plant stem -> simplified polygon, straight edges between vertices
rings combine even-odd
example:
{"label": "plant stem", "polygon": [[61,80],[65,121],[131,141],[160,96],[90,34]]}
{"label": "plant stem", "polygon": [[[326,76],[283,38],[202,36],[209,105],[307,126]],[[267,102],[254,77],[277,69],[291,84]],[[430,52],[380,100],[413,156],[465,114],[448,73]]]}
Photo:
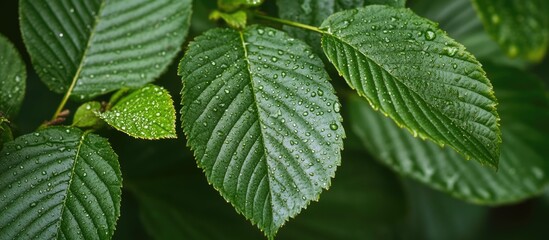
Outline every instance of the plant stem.
{"label": "plant stem", "polygon": [[[57,119],[60,113],[63,111],[64,107],[68,100],[76,84],[76,76],[75,78],[71,83],[61,102],[58,107],[51,120],[53,121]],[[77,76],[79,75],[75,75]]]}
{"label": "plant stem", "polygon": [[315,32],[322,34],[328,33],[316,27],[292,21],[273,17],[259,14],[253,12],[253,16],[263,19],[271,21],[280,23],[286,25],[295,27]]}

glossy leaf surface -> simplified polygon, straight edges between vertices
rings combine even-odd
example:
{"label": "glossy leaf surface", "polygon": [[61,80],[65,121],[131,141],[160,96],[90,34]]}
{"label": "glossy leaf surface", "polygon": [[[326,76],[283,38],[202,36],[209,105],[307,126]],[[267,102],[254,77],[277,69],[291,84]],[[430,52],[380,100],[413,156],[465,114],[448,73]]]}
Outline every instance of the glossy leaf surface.
{"label": "glossy leaf surface", "polygon": [[254,25],[241,31],[218,29],[210,30],[192,42],[180,65],[179,73],[183,78],[182,121],[188,144],[193,150],[199,166],[204,169],[209,182],[241,213],[262,229],[267,236],[274,236],[279,228],[291,217],[295,216],[312,200],[317,200],[322,189],[327,189],[340,161],[340,151],[344,134],[341,124],[340,105],[321,61],[308,46],[278,30]]}
{"label": "glossy leaf surface", "polygon": [[175,125],[176,118],[172,99],[168,91],[161,87],[149,84],[142,88],[134,91],[116,102],[114,106],[106,112],[98,114],[104,121],[113,127],[133,137],[147,139],[172,138],[176,138]]}
{"label": "glossy leaf surface", "polygon": [[117,156],[113,151],[106,139],[93,134],[80,131],[76,128],[64,127],[52,127],[29,134],[21,136],[6,144],[0,155],[0,210],[0,237],[6,239],[110,239],[115,229],[116,221],[120,213],[121,187],[121,176]]}
{"label": "glossy leaf surface", "polygon": [[115,1],[99,0],[86,1],[74,0],[22,0],[20,4],[20,19],[22,35],[36,71],[46,85],[53,91],[60,93],[70,91],[74,99],[87,99],[113,91],[122,87],[139,87],[154,80],[163,72],[179,50],[185,38],[190,23],[191,7],[191,0],[159,0],[155,1],[139,0],[119,0]]}
{"label": "glossy leaf surface", "polygon": [[365,8],[345,11],[332,15],[320,27],[326,32],[322,38],[323,49],[329,59],[351,87],[368,100],[372,107],[391,117],[396,123],[422,138],[429,139],[441,145],[448,145],[468,157],[472,157],[483,164],[497,168],[501,139],[496,108],[496,99],[493,94],[493,89],[480,64],[463,46],[450,38],[432,22],[416,15],[408,9],[374,5]]}
{"label": "glossy leaf surface", "polygon": [[25,94],[27,73],[25,65],[16,49],[10,41],[2,35],[0,35],[0,110],[0,116],[11,117],[17,114],[22,103]]}

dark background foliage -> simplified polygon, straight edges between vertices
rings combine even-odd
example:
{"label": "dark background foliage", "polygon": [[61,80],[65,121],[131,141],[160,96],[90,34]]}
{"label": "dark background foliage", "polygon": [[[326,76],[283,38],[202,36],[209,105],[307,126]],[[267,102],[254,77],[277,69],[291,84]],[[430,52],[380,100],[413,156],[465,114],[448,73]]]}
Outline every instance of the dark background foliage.
{"label": "dark background foliage", "polygon": [[[348,130],[342,162],[330,190],[321,195],[321,202],[313,203],[304,211],[280,230],[277,239],[385,239],[546,239],[549,234],[549,190],[539,197],[506,206],[490,207],[472,205],[452,198],[447,195],[430,189],[414,181],[399,176],[378,163],[358,145]],[[177,126],[179,139],[154,141],[136,140],[116,131],[107,131],[100,133],[108,138],[119,156],[123,177],[123,190],[122,211],[115,234],[114,239],[234,239],[263,239],[262,233],[234,211],[207,182],[205,176],[197,166],[191,152],[186,148],[185,138]],[[30,132],[51,116],[62,96],[50,92],[40,80],[32,68],[19,31],[17,1],[0,1],[0,32],[6,36],[16,45],[27,65],[28,77],[26,97],[21,112],[16,120],[15,135]],[[215,6],[215,1],[195,1],[191,29],[187,41],[205,30],[217,25],[207,19],[208,14]],[[181,81],[177,74],[177,60],[170,67],[156,82],[170,91],[176,105],[179,110]],[[547,83],[549,77],[549,58],[543,61],[531,70]],[[275,1],[267,1],[261,9],[276,15]],[[340,79],[334,79],[334,85],[338,90],[345,83]],[[74,109],[76,104],[66,106]],[[409,1],[408,5],[413,5],[415,1]],[[175,59],[181,59],[182,53]]]}

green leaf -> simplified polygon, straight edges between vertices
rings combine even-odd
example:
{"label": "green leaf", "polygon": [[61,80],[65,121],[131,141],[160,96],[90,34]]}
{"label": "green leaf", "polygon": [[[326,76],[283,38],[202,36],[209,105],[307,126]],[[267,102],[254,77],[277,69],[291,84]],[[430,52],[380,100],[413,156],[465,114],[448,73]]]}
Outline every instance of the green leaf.
{"label": "green leaf", "polygon": [[231,27],[241,29],[245,27],[246,25],[247,20],[247,16],[246,12],[242,10],[232,13],[226,13],[215,10],[209,15],[209,19],[217,21],[217,20],[222,19]]}
{"label": "green leaf", "polygon": [[3,115],[10,118],[18,113],[25,94],[26,82],[26,67],[14,45],[5,37],[0,34],[0,113],[0,117]]}
{"label": "green leaf", "polygon": [[368,100],[372,107],[391,117],[398,124],[423,138],[432,140],[440,145],[446,144],[468,157],[472,157],[484,164],[497,167],[501,140],[496,109],[496,102],[491,85],[480,65],[470,53],[466,52],[463,46],[450,38],[432,22],[415,15],[411,10],[375,5],[364,8],[337,13],[328,18],[320,27],[326,31],[322,38],[323,48],[328,58],[351,87]]}
{"label": "green leaf", "polygon": [[535,62],[541,61],[546,54],[549,43],[549,3],[545,0],[530,0],[526,1],[520,0],[473,0],[477,12],[487,31],[500,45],[506,52],[508,56],[513,57],[519,56]]}
{"label": "green leaf", "polygon": [[129,94],[121,99],[109,110],[103,113],[98,114],[105,122],[118,130],[127,134],[133,137],[147,139],[176,138],[175,123],[176,119],[174,106],[169,92],[161,87],[150,84]]}
{"label": "green leaf", "polygon": [[19,137],[6,145],[0,154],[0,210],[0,236],[5,239],[110,239],[114,231],[116,222],[120,212],[121,176],[117,156],[104,138],[69,127],[53,127]]}
{"label": "green leaf", "polygon": [[399,128],[388,119],[372,111],[367,103],[355,97],[349,99],[351,125],[353,130],[363,141],[366,147],[381,161],[400,173],[409,176],[434,188],[448,193],[456,197],[470,202],[493,205],[520,201],[540,193],[549,183],[549,163],[547,159],[549,152],[546,144],[549,139],[549,130],[546,125],[549,120],[549,103],[538,80],[521,71],[510,69],[496,69],[491,76],[500,102],[499,110],[502,120],[503,143],[501,147],[500,169],[496,172],[473,161],[465,161],[453,151],[447,148],[441,149],[432,143],[413,138],[409,133]]}
{"label": "green leaf", "polygon": [[426,0],[419,0],[412,3],[410,8],[419,15],[429,19],[438,23],[440,28],[446,31],[448,35],[465,46],[467,50],[471,53],[481,62],[489,61],[495,63],[514,66],[523,68],[528,62],[518,58],[512,59],[507,57],[505,53],[493,39],[488,34],[484,29],[480,20],[470,0],[440,0],[436,1]]}
{"label": "green leaf", "polygon": [[93,102],[88,102],[81,105],[77,110],[74,115],[73,120],[73,126],[81,128],[88,128],[99,129],[103,126],[105,122],[99,117],[97,115],[102,112],[103,107],[101,103],[96,101],[91,101]]}
{"label": "green leaf", "polygon": [[[276,3],[278,8],[279,16],[282,18],[297,22],[314,26],[318,26],[328,17],[334,13],[337,12],[348,9],[352,9],[373,4],[385,4],[397,7],[404,7],[406,0],[277,0]],[[321,53],[320,37],[317,33],[289,26],[283,26],[284,30],[288,32],[290,35],[303,40]]]}
{"label": "green leaf", "polygon": [[160,0],[156,1],[134,0],[109,1],[103,0],[86,1],[38,0],[21,0],[20,5],[20,20],[22,35],[36,71],[42,80],[51,90],[59,93],[70,92],[73,98],[88,99],[126,86],[136,88],[152,81],[164,71],[178,52],[187,34],[191,12],[191,0]]}
{"label": "green leaf", "polygon": [[307,45],[276,29],[253,26],[241,31],[222,29],[214,29],[197,38],[189,46],[189,50],[181,61],[179,72],[183,79],[182,102],[182,120],[189,146],[193,149],[199,166],[204,169],[209,182],[243,215],[265,232],[268,237],[273,237],[281,226],[291,217],[295,216],[313,200],[317,200],[322,189],[327,189],[340,161],[340,151],[344,134],[339,113],[340,107],[322,62]]}

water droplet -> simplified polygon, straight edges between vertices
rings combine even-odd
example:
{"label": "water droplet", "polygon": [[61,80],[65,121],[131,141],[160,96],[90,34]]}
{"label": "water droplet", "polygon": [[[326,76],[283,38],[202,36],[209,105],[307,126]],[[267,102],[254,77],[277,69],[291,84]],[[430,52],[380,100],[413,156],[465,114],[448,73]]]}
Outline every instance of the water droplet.
{"label": "water droplet", "polygon": [[334,112],[339,113],[341,109],[341,105],[337,102],[334,102],[333,106]]}
{"label": "water droplet", "polygon": [[335,131],[336,130],[338,129],[338,125],[334,123],[330,124],[330,129]]}
{"label": "water droplet", "polygon": [[445,54],[451,57],[453,56],[457,53],[458,49],[459,48],[453,47],[444,47],[443,50]]}
{"label": "water droplet", "polygon": [[270,59],[274,62],[277,62],[278,60],[278,58],[277,57],[273,57]]}
{"label": "water droplet", "polygon": [[59,33],[58,35],[60,38],[64,37],[64,34],[63,33]]}
{"label": "water droplet", "polygon": [[258,34],[263,35],[264,34],[264,30],[260,28],[258,29],[257,30]]}
{"label": "water droplet", "polygon": [[317,91],[318,96],[323,96],[324,93],[323,90],[319,89]]}
{"label": "water droplet", "polygon": [[34,207],[38,204],[36,202],[32,202],[30,205],[30,207]]}
{"label": "water droplet", "polygon": [[425,39],[429,41],[431,41],[435,39],[436,37],[436,36],[435,32],[431,30],[427,30],[425,33]]}

